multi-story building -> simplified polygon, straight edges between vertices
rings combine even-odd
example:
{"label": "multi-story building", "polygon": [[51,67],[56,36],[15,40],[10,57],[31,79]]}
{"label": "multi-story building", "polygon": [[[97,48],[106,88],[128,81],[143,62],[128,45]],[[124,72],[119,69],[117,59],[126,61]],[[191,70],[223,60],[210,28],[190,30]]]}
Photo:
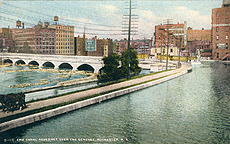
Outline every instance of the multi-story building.
{"label": "multi-story building", "polygon": [[10,31],[10,29],[8,28],[0,28],[0,52],[4,51],[5,52],[12,52],[13,50],[13,42],[11,38]]}
{"label": "multi-story building", "polygon": [[15,52],[28,53],[50,54],[70,55],[74,55],[74,26],[58,25],[57,23],[50,26],[48,22],[43,23],[39,21],[38,25],[37,25],[32,28],[30,28],[24,29],[24,25],[22,29],[11,29],[11,32],[12,38],[15,44]]}
{"label": "multi-story building", "polygon": [[[182,24],[179,23],[179,22],[176,24],[169,24],[159,25],[155,26],[155,44],[156,48],[162,47],[162,45],[164,46],[168,46],[166,45],[169,44],[169,47],[176,46],[177,46],[178,41],[181,39],[181,48],[184,49],[187,45],[187,23],[186,21]],[[169,38],[169,42],[168,40]]]}
{"label": "multi-story building", "polygon": [[157,55],[167,55],[167,45],[169,50],[168,53],[170,55],[179,55],[180,50],[184,50],[186,48],[187,44],[187,22],[185,21],[184,23],[180,24],[179,22],[176,24],[169,24],[159,25],[155,26],[155,35],[154,44],[154,48],[151,49],[151,56],[157,57]]}
{"label": "multi-story building", "polygon": [[189,56],[195,56],[198,48],[202,54],[202,57],[211,57],[212,52],[211,43],[212,45],[211,38],[211,30],[204,30],[204,28],[203,28],[200,30],[193,30],[193,29],[189,27],[187,31],[187,48]]}
{"label": "multi-story building", "polygon": [[229,45],[230,41],[229,37],[230,33],[230,1],[228,0],[223,0],[223,4],[221,8],[218,8],[212,9],[212,58],[215,60],[223,60],[228,57],[230,57],[230,49]]}
{"label": "multi-story building", "polygon": [[43,26],[42,22],[38,22],[40,23],[36,26],[35,27],[36,32],[34,33],[36,34],[35,39],[36,45],[36,49],[35,53],[42,54],[56,54],[55,47],[56,33],[56,29],[50,28],[48,27],[49,23],[47,22],[46,21],[44,25]]}
{"label": "multi-story building", "polygon": [[75,50],[74,55],[82,56],[86,56],[85,41],[86,43],[85,39],[85,35],[84,34],[82,39],[80,36],[76,37],[74,37],[74,46],[75,47],[74,50],[75,48],[74,52]]}
{"label": "multi-story building", "polygon": [[[137,53],[138,54],[150,54],[150,49],[152,45],[152,41],[148,39],[145,39],[141,40],[131,40],[130,43],[130,47],[134,49]],[[124,40],[122,40],[118,42],[119,44],[119,55],[123,55],[121,54],[124,53],[128,48],[128,42],[125,38]]]}
{"label": "multi-story building", "polygon": [[21,29],[11,29],[11,34],[13,42],[14,40],[15,48],[15,52],[24,53],[36,53],[36,40],[35,36],[36,30],[34,26],[33,28]]}
{"label": "multi-story building", "polygon": [[113,51],[113,46],[112,39],[97,39],[96,35],[93,39],[86,39],[86,55],[89,56],[101,56],[108,57],[106,56],[112,55]]}
{"label": "multi-story building", "polygon": [[54,24],[55,25],[50,25],[47,27],[51,28],[56,29],[55,49],[56,53],[56,54],[63,55],[74,55],[74,26],[70,26]]}
{"label": "multi-story building", "polygon": [[117,40],[114,40],[113,43],[113,53],[119,54],[119,44]]}

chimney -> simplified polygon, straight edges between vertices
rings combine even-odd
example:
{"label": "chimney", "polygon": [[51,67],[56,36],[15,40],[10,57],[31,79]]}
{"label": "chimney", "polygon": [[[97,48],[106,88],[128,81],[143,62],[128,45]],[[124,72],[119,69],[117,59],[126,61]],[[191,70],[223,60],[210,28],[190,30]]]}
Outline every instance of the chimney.
{"label": "chimney", "polygon": [[201,29],[204,30],[204,28]]}
{"label": "chimney", "polygon": [[24,23],[22,23],[22,27],[24,30]]}

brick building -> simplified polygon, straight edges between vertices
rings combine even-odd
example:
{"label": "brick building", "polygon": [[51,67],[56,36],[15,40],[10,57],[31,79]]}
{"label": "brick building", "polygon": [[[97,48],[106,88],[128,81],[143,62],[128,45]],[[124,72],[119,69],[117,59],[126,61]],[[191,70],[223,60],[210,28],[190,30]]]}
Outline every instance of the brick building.
{"label": "brick building", "polygon": [[[130,43],[130,47],[134,49],[137,53],[138,54],[150,54],[150,50],[152,45],[152,41],[149,39],[145,39],[141,40],[131,40]],[[125,38],[124,40],[122,40],[118,42],[119,44],[119,55],[123,55],[121,54],[124,53],[128,48],[128,42]]]}
{"label": "brick building", "polygon": [[200,30],[193,30],[193,29],[189,27],[187,31],[187,48],[189,56],[194,56],[196,55],[196,51],[197,49],[201,50],[203,58],[204,57],[211,57],[212,55],[212,49],[211,34],[211,30],[204,30],[203,28]]}
{"label": "brick building", "polygon": [[22,29],[11,29],[11,35],[15,45],[15,52],[24,53],[29,53],[50,54],[70,55],[74,55],[74,26],[59,25],[57,24],[49,25],[48,21],[43,24],[44,23],[40,22],[38,24],[32,28],[30,28],[24,29],[24,25]]}
{"label": "brick building", "polygon": [[230,57],[230,49],[229,45],[230,41],[229,37],[230,35],[230,0],[223,0],[223,4],[221,8],[218,8],[212,9],[212,43],[213,47],[212,52],[212,58],[215,60],[223,60],[228,57]]}
{"label": "brick building", "polygon": [[178,42],[180,39],[181,37],[181,48],[185,48],[187,45],[187,23],[186,21],[182,24],[179,23],[179,22],[176,24],[172,24],[166,25],[168,24],[161,25],[156,25],[155,28],[155,41],[154,43],[157,49],[163,45],[163,47],[167,46],[168,38],[168,32],[169,34],[169,47],[176,47]]}
{"label": "brick building", "polygon": [[4,51],[5,52],[9,52],[13,51],[13,47],[14,47],[12,39],[11,40],[10,29],[8,28],[0,28],[0,52]]}
{"label": "brick building", "polygon": [[36,26],[35,27],[36,33],[35,31],[36,36],[35,37],[36,45],[36,49],[35,53],[42,54],[56,54],[55,47],[56,33],[56,29],[53,29],[48,27],[49,23],[45,22],[45,23],[43,26],[41,22],[38,22],[40,23]]}
{"label": "brick building", "polygon": [[[97,39],[96,35],[93,39],[86,39],[86,55],[89,56],[101,56],[106,57],[113,54],[113,46],[112,39]],[[89,44],[90,43],[92,44]]]}
{"label": "brick building", "polygon": [[80,36],[76,37],[74,37],[74,52],[75,50],[74,55],[82,56],[86,56],[85,41],[86,43],[85,39],[85,35],[83,35],[82,39]]}
{"label": "brick building", "polygon": [[36,53],[36,40],[35,36],[36,30],[34,26],[33,28],[21,29],[11,29],[11,33],[12,39],[14,41],[15,47],[14,45],[15,52],[24,53]]}
{"label": "brick building", "polygon": [[182,50],[184,50],[187,46],[187,23],[185,20],[184,23],[180,24],[179,22],[176,24],[172,24],[156,25],[155,27],[155,31],[154,48],[152,48],[151,53],[151,55],[157,57],[157,55],[167,55],[167,43],[169,46],[169,55],[179,55],[179,51]]}

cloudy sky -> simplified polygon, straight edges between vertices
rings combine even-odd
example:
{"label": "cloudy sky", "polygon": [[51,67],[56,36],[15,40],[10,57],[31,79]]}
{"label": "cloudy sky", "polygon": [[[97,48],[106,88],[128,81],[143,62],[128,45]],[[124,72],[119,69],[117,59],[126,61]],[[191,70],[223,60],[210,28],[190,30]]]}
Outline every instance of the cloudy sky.
{"label": "cloudy sky", "polygon": [[[40,1],[0,0],[0,27],[6,27],[15,28],[16,20],[20,20],[24,23],[26,28],[32,27],[38,23],[38,21],[53,23],[53,16],[59,16],[59,24],[70,25],[75,26],[75,36],[82,35],[85,30],[86,37],[90,38],[96,35],[100,38],[122,39],[127,37],[126,35],[122,35],[122,30],[126,30],[124,25],[127,17],[123,16],[128,14],[129,1],[125,0],[120,0],[116,1],[112,0],[91,0],[85,1],[81,0],[63,1],[57,0],[45,1],[47,0]],[[138,27],[137,35],[133,35],[132,38],[135,39],[149,38],[153,36],[155,25],[161,24],[166,19],[172,19],[174,23],[183,23],[187,20],[188,27],[192,27],[194,29],[199,29],[203,28],[207,29],[211,29],[211,19],[212,9],[221,7],[222,4],[222,0],[167,0],[139,0],[135,1],[132,1],[132,15],[138,15],[138,19],[132,19],[137,22],[133,22],[133,27]]]}

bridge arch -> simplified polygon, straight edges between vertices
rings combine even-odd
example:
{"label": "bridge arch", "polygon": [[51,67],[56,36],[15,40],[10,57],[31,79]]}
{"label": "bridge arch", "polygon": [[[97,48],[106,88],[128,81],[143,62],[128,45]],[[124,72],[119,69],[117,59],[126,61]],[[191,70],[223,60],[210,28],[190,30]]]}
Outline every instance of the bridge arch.
{"label": "bridge arch", "polygon": [[36,61],[32,61],[27,64],[32,65],[39,66],[39,63]]}
{"label": "bridge arch", "polygon": [[45,62],[42,66],[44,67],[53,68],[56,66],[51,62]]}
{"label": "bridge arch", "polygon": [[24,64],[26,64],[25,61],[21,60],[17,60],[15,63],[15,65]]}
{"label": "bridge arch", "polygon": [[94,72],[95,70],[91,65],[85,64],[80,65],[77,69],[77,70],[82,71],[87,71]]}
{"label": "bridge arch", "polygon": [[13,64],[13,61],[9,59],[5,59],[4,61],[3,59],[3,63],[9,63]]}
{"label": "bridge arch", "polygon": [[71,69],[72,71],[73,67],[73,66],[68,63],[63,63],[59,65],[58,68],[61,69]]}

